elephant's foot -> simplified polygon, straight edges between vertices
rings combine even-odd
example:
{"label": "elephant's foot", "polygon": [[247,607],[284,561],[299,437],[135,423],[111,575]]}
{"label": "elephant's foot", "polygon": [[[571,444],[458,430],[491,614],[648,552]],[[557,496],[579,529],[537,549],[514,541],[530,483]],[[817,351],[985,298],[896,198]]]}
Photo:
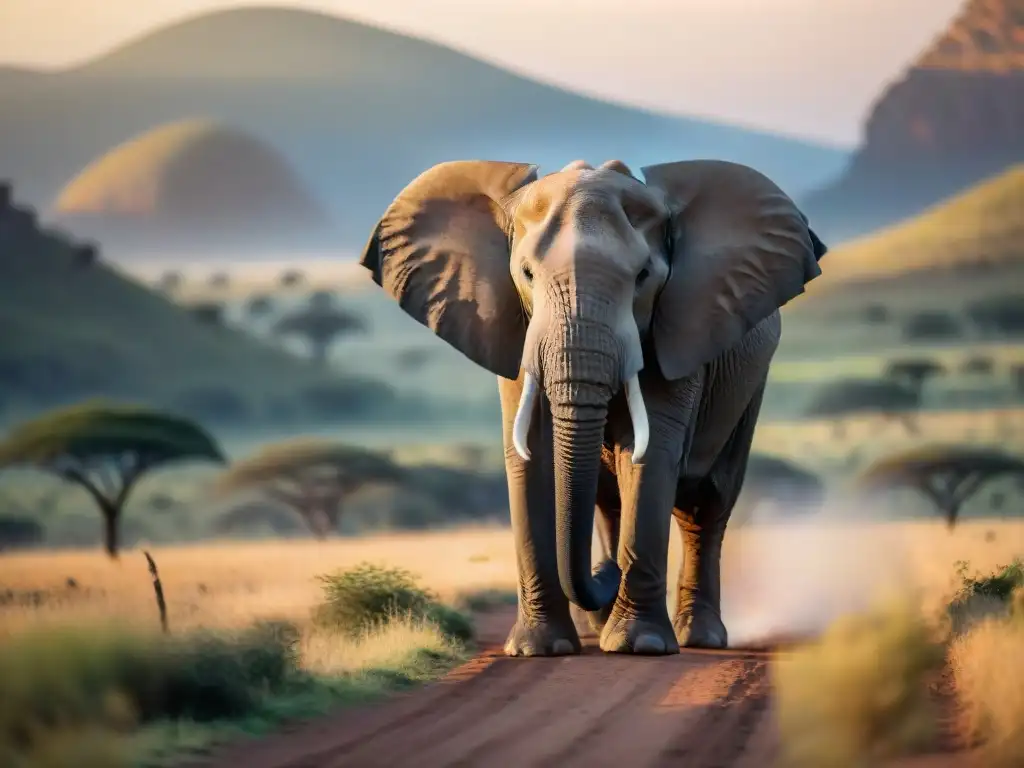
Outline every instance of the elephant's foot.
{"label": "elephant's foot", "polygon": [[689,608],[678,612],[673,622],[676,637],[680,647],[694,648],[723,649],[727,647],[728,641],[727,630],[719,613],[710,607],[697,604]]}
{"label": "elephant's foot", "polygon": [[629,653],[645,655],[663,655],[679,653],[679,645],[665,608],[640,611],[634,609],[623,610],[617,602],[601,632],[600,647],[603,651],[613,653]]}
{"label": "elephant's foot", "polygon": [[511,631],[504,647],[505,655],[526,657],[543,656],[561,656],[581,653],[581,645],[577,631],[571,619],[559,622],[539,621],[528,621],[520,616]]}

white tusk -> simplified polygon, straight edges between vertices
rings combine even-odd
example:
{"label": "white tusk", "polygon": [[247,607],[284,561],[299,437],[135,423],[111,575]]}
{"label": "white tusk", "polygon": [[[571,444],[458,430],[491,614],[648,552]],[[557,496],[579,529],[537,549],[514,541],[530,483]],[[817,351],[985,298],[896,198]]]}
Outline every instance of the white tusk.
{"label": "white tusk", "polygon": [[524,461],[529,461],[531,457],[528,447],[528,437],[533,413],[539,391],[539,386],[537,381],[528,371],[525,375],[523,388],[519,405],[514,420],[512,438],[514,446],[517,452]]}
{"label": "white tusk", "polygon": [[634,436],[632,456],[632,463],[636,464],[642,461],[647,449],[649,441],[649,422],[639,382],[638,375],[633,375],[626,383],[625,387],[628,407],[632,422]]}

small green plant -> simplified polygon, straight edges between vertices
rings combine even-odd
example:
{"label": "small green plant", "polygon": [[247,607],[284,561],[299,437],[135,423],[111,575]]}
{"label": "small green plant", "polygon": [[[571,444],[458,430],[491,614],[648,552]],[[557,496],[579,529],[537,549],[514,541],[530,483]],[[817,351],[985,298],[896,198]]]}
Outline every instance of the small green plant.
{"label": "small green plant", "polygon": [[976,574],[968,577],[969,561],[958,561],[956,565],[957,576],[961,583],[955,599],[967,599],[974,596],[993,597],[1007,602],[1016,589],[1024,586],[1024,560],[1016,557],[1010,564],[997,568],[996,572],[986,576]]}
{"label": "small green plant", "polygon": [[463,643],[469,642],[474,636],[473,625],[469,617],[454,607],[439,603],[435,603],[426,611],[425,619],[436,625],[445,636]]}
{"label": "small green plant", "polygon": [[464,642],[472,637],[472,628],[467,618],[455,608],[441,604],[433,593],[419,585],[415,576],[406,570],[363,563],[352,568],[317,577],[323,586],[324,601],[314,609],[313,620],[317,626],[353,637],[357,637],[399,616],[435,623],[444,634]]}
{"label": "small green plant", "polygon": [[1008,610],[1012,613],[1024,613],[1024,605],[1016,608],[1018,601],[1024,601],[1024,561],[1016,557],[1010,564],[998,567],[995,572],[988,575],[975,574],[969,575],[970,565],[968,561],[956,561],[956,578],[959,583],[947,611],[955,634],[960,634],[988,616],[1005,616]]}

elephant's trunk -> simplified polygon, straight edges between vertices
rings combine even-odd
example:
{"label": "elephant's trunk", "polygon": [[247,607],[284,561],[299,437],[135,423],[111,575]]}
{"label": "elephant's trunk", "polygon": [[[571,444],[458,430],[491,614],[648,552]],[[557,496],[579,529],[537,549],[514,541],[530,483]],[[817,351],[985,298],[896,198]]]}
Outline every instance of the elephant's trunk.
{"label": "elephant's trunk", "polygon": [[621,383],[623,351],[623,342],[608,324],[583,319],[577,316],[556,327],[542,344],[543,385],[550,405],[552,418],[557,562],[561,586],[569,600],[584,610],[597,611],[611,603],[617,594],[621,573],[613,558],[605,562],[593,573],[591,567],[595,506],[609,401]]}
{"label": "elephant's trunk", "polygon": [[552,405],[557,564],[561,586],[569,600],[584,610],[596,612],[615,600],[621,574],[615,559],[609,559],[593,574],[591,568],[591,557],[598,478],[608,405],[601,406],[564,403],[556,405],[553,400]]}

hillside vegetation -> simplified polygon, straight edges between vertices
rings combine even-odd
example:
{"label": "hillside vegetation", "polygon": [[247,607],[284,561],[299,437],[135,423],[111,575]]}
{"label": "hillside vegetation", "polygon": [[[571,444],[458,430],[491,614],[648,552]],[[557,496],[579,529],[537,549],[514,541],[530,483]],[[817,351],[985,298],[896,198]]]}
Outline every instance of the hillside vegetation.
{"label": "hillside vegetation", "polygon": [[823,276],[808,285],[808,293],[829,289],[852,280],[878,279],[920,270],[961,270],[1024,264],[1024,163],[931,208],[920,215],[862,238],[858,238],[832,249],[823,265]]}
{"label": "hillside vegetation", "polygon": [[8,420],[45,407],[89,397],[109,397],[169,406],[205,401],[233,401],[231,407],[261,411],[272,407],[276,400],[293,398],[309,388],[341,386],[342,379],[239,331],[200,320],[172,302],[125,277],[99,261],[95,250],[58,234],[39,230],[30,212],[0,202],[0,328],[0,418]]}

